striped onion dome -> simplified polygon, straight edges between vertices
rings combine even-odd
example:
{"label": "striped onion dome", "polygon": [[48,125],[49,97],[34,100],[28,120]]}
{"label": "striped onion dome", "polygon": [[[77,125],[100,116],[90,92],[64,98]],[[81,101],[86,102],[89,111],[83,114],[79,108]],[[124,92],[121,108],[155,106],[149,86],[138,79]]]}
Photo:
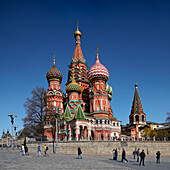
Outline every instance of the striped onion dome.
{"label": "striped onion dome", "polygon": [[60,79],[58,80],[62,81],[62,74],[61,73],[57,68],[55,64],[55,59],[53,62],[53,65],[48,72],[47,71],[46,77],[48,81],[52,79]]}
{"label": "striped onion dome", "polygon": [[88,73],[88,78],[90,81],[95,78],[102,78],[106,80],[106,82],[109,78],[109,73],[105,66],[100,63],[98,56],[98,53],[97,56],[96,62],[90,69]]}
{"label": "striped onion dome", "polygon": [[81,93],[81,88],[79,84],[77,83],[76,82],[74,78],[73,78],[72,82],[67,85],[66,87],[66,91],[67,93],[70,92],[77,92]]}

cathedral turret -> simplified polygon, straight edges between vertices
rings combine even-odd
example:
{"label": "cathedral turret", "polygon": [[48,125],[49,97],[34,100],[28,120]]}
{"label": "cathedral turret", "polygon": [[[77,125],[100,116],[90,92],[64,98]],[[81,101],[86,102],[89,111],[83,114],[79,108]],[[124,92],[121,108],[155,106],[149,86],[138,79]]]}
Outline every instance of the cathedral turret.
{"label": "cathedral turret", "polygon": [[79,96],[81,103],[80,103],[83,109],[83,111],[87,111],[86,112],[90,109],[88,109],[89,105],[88,103],[89,99],[88,95],[89,93],[89,83],[87,73],[88,73],[88,69],[87,64],[84,58],[81,48],[81,44],[80,40],[82,35],[80,31],[79,32],[79,28],[77,25],[77,30],[75,31],[74,36],[76,41],[75,46],[75,48],[71,62],[69,66],[68,77],[66,85],[67,85],[72,82],[73,76],[74,75],[75,82],[77,82],[81,88],[81,94],[80,92]]}
{"label": "cathedral turret", "polygon": [[146,115],[143,111],[143,109],[141,101],[138,90],[138,85],[139,84],[135,83],[135,91],[132,105],[131,112],[130,117],[129,115],[129,120],[130,124],[146,124]]}
{"label": "cathedral turret", "polygon": [[54,54],[53,65],[47,73],[46,77],[48,81],[49,87],[49,89],[58,90],[60,90],[60,86],[62,81],[62,75],[61,73],[57,68],[55,64],[55,52]]}
{"label": "cathedral turret", "polygon": [[[106,83],[109,77],[109,73],[105,66],[100,63],[98,55],[98,48],[97,50],[97,55],[96,62],[90,69],[88,73],[88,77],[90,81],[91,86],[90,99],[90,112],[107,112],[108,114],[108,109],[110,105],[109,103],[110,103],[108,99],[108,94],[106,91]],[[97,115],[93,115],[95,116],[99,116],[99,114]],[[105,116],[108,117],[107,113]]]}

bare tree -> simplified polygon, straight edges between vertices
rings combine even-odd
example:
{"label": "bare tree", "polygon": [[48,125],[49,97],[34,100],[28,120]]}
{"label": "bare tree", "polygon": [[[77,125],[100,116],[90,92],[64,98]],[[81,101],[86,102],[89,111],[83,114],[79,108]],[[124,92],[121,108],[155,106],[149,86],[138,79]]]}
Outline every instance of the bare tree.
{"label": "bare tree", "polygon": [[170,122],[170,112],[167,112],[167,115],[166,122]]}
{"label": "bare tree", "polygon": [[26,134],[34,135],[35,136],[39,135],[43,136],[44,134],[44,125],[45,107],[45,102],[44,98],[45,94],[45,89],[42,87],[36,87],[36,88],[32,90],[31,95],[32,93],[32,98],[27,98],[25,103],[24,105],[26,112],[26,117],[22,119],[24,123],[24,128],[27,132]]}

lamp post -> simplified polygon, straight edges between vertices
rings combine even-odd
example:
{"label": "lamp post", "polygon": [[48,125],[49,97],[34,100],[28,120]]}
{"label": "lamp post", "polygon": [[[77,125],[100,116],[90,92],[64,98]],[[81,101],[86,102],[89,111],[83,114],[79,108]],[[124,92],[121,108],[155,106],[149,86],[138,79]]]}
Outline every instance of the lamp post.
{"label": "lamp post", "polygon": [[15,136],[15,147],[16,145],[16,128],[19,128],[16,126],[14,126]]}
{"label": "lamp post", "polygon": [[17,117],[17,115],[15,113],[11,112],[9,112],[8,116],[11,117],[12,131],[12,149],[13,147],[13,128],[14,120],[14,116]]}
{"label": "lamp post", "polygon": [[57,117],[58,119],[58,114],[59,114],[61,110],[60,107],[55,107],[54,105],[53,110],[53,116],[55,117],[56,121],[56,153],[58,153],[58,120]]}

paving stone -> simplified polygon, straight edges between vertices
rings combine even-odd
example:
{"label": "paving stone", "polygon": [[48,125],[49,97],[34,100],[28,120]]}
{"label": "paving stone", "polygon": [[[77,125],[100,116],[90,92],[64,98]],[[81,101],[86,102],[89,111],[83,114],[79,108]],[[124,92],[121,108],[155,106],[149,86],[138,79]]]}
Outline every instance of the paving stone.
{"label": "paving stone", "polygon": [[14,152],[0,151],[0,170],[6,170],[10,169],[12,170],[17,169],[15,170],[21,169],[28,170],[33,169],[37,170],[42,169],[44,170],[49,169],[47,170],[54,169],[85,169],[107,169],[124,170],[139,169],[150,170],[165,170],[169,169],[170,165],[170,157],[162,157],[161,160],[161,164],[156,164],[155,161],[156,163],[155,157],[146,157],[145,166],[139,166],[137,162],[131,157],[127,157],[129,161],[128,163],[124,163],[120,162],[121,157],[118,157],[118,161],[113,161],[111,157],[109,156],[84,156],[83,154],[83,159],[77,159],[77,155],[59,155],[51,154],[48,156],[43,156],[37,157],[36,154],[31,154],[28,156],[20,156],[20,152]]}

